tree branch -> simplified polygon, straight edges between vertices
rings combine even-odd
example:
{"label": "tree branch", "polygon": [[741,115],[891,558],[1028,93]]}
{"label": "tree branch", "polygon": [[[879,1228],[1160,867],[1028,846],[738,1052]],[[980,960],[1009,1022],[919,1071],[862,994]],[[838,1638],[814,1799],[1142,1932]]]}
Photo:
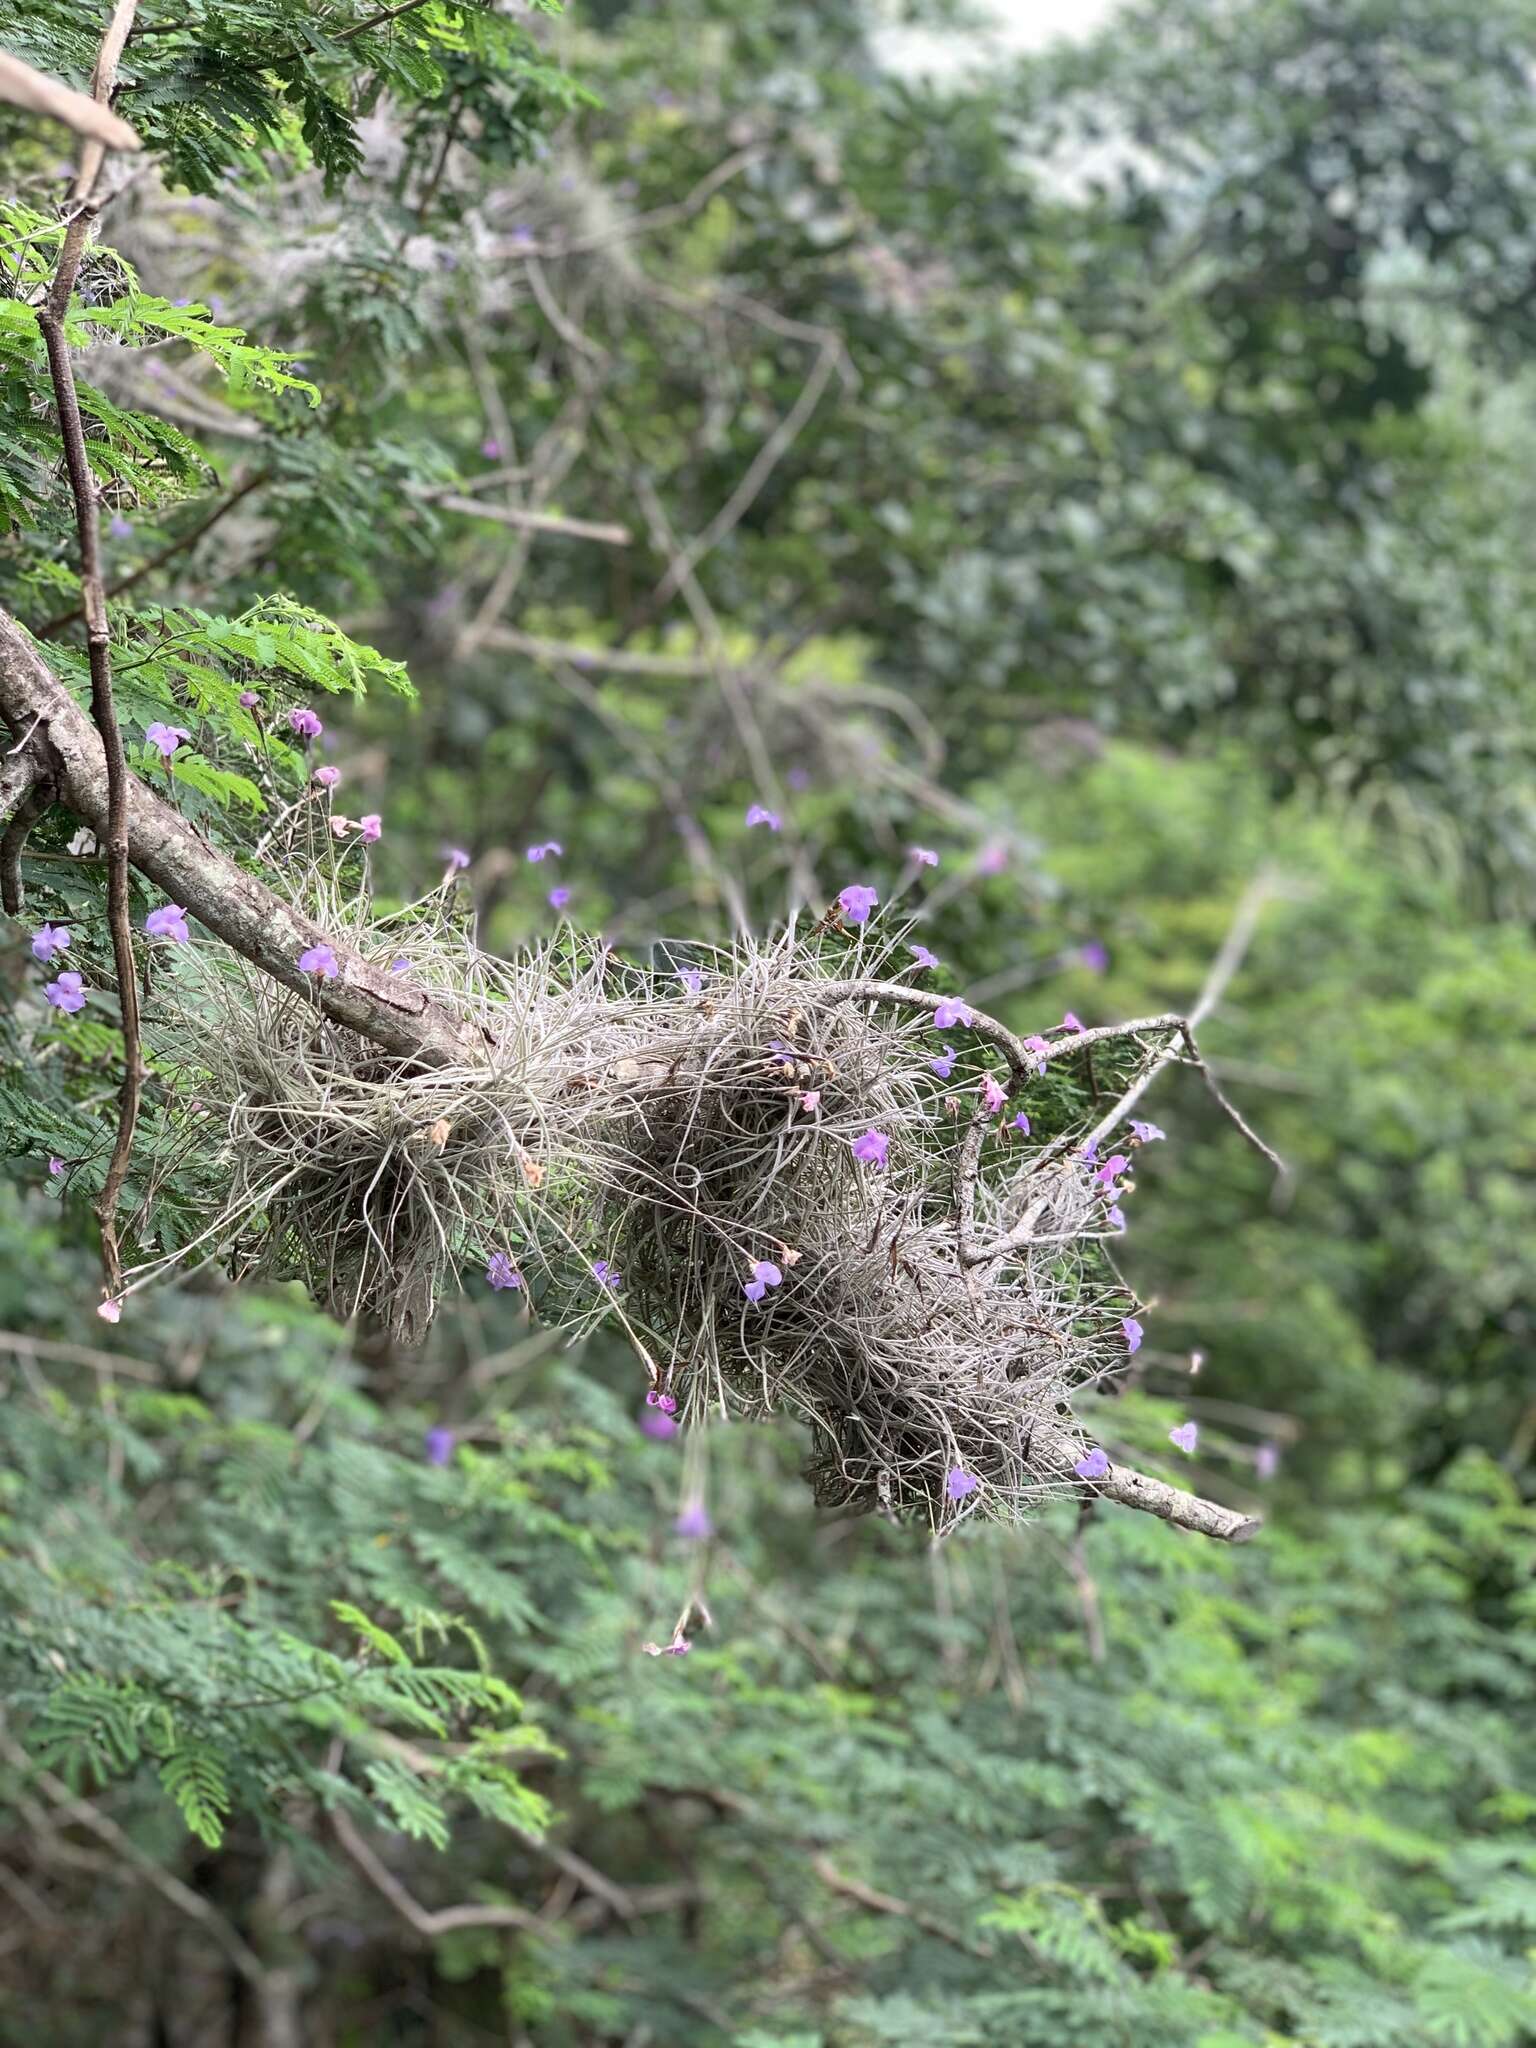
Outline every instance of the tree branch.
{"label": "tree branch", "polygon": [[[403,1058],[437,1066],[478,1060],[484,1053],[477,1034],[405,977],[392,977],[325,931],[203,839],[172,809],[130,774],[126,786],[127,842],[131,863],[243,957],[277,981],[313,1000],[327,1016]],[[60,799],[99,836],[106,831],[109,792],[105,750],[91,722],[47,666],[17,622],[0,608],[0,716],[56,778]],[[317,981],[298,970],[299,953],[322,942],[333,946],[341,971],[335,980]]]}
{"label": "tree branch", "polygon": [[423,1907],[382,1861],[344,1811],[335,1808],[330,1814],[331,1827],[342,1849],[369,1883],[416,1933],[429,1940],[463,1928],[506,1928],[526,1932],[548,1933],[547,1926],[532,1913],[513,1906],[462,1905],[434,1911]]}

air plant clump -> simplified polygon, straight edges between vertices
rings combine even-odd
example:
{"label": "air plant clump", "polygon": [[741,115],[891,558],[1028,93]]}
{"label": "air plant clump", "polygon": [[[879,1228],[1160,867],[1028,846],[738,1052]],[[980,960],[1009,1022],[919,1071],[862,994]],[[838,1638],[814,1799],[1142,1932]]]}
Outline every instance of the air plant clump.
{"label": "air plant clump", "polygon": [[[414,1342],[452,1291],[515,1271],[511,1301],[577,1335],[610,1318],[622,1326],[658,1399],[695,1425],[711,1414],[793,1414],[809,1427],[815,1496],[828,1507],[920,1518],[939,1531],[974,1513],[1014,1518],[1048,1498],[1084,1491],[1077,1467],[1090,1450],[1071,1398],[1126,1365],[1129,1296],[1101,1257],[1109,1197],[1078,1147],[1071,1091],[1019,1040],[950,1000],[943,1008],[908,983],[908,946],[829,918],[809,932],[634,965],[570,930],[508,961],[478,951],[451,885],[389,919],[331,885],[317,907],[327,930],[385,968],[408,953],[401,998],[423,989],[472,1027],[484,1057],[464,1066],[407,1064],[324,1017],[318,1003],[211,951],[159,988],[154,1042],[212,1137],[224,1204],[200,1246],[241,1272],[296,1278],[337,1315],[368,1312]],[[1100,1071],[1134,1075],[1168,1054],[1150,1028],[1099,1047]],[[1031,1096],[1048,1139],[1027,1140],[1010,1098]]]}

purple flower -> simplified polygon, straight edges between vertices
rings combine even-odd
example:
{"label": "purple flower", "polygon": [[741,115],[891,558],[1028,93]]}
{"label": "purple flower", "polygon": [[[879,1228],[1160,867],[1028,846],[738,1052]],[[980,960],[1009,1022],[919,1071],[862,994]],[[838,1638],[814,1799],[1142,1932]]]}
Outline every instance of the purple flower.
{"label": "purple flower", "polygon": [[456,1445],[456,1432],[449,1427],[437,1426],[427,1431],[425,1438],[425,1450],[428,1463],[438,1467],[445,1467],[451,1462]]}
{"label": "purple flower", "polygon": [[945,1042],[940,1057],[932,1059],[929,1063],[931,1069],[938,1078],[947,1081],[952,1075],[955,1058],[954,1048]]}
{"label": "purple flower", "polygon": [[300,955],[298,965],[301,972],[326,980],[337,978],[340,972],[340,967],[333,949],[327,944],[321,944],[307,949]]}
{"label": "purple flower", "polygon": [[313,781],[325,790],[332,790],[340,785],[342,778],[341,771],[334,766],[324,765],[314,770]]}
{"label": "purple flower", "polygon": [[851,923],[859,925],[865,922],[878,903],[877,891],[866,885],[849,885],[840,892],[837,900],[840,907]]}
{"label": "purple flower", "polygon": [[[1264,1442],[1257,1446],[1254,1456],[1255,1475],[1262,1481],[1272,1480],[1278,1472],[1280,1460],[1280,1454],[1278,1446],[1271,1442]],[[50,1160],[50,1172],[53,1168],[54,1162]]]}
{"label": "purple flower", "polygon": [[71,942],[69,929],[46,922],[33,935],[30,949],[35,960],[44,963],[50,963],[56,954],[67,949]]}
{"label": "purple flower", "polygon": [[362,841],[367,844],[374,844],[380,839],[382,832],[381,814],[364,814],[359,821]]}
{"label": "purple flower", "polygon": [[169,761],[182,743],[191,737],[186,730],[169,726],[159,720],[146,727],[145,740],[160,751],[164,760]]}
{"label": "purple flower", "polygon": [[411,964],[408,956],[398,955],[391,960],[388,971],[393,975],[405,973],[410,971]]}
{"label": "purple flower", "polygon": [[551,907],[557,910],[563,909],[571,899],[572,891],[569,887],[559,886],[549,890],[547,900]]}
{"label": "purple flower", "polygon": [[526,858],[530,863],[539,864],[546,858],[563,855],[563,848],[559,842],[551,840],[537,845],[531,846],[527,849]]}
{"label": "purple flower", "polygon": [[910,948],[915,965],[920,969],[926,970],[938,968],[940,964],[938,956],[925,946],[920,944],[914,944]]}
{"label": "purple flower", "polygon": [[1099,1185],[1111,1191],[1115,1182],[1127,1169],[1130,1163],[1128,1157],[1122,1153],[1115,1153],[1100,1167],[1094,1177]]}
{"label": "purple flower", "polygon": [[1118,1205],[1111,1205],[1106,1213],[1106,1220],[1108,1224],[1114,1231],[1123,1233],[1127,1227],[1125,1214]]}
{"label": "purple flower", "polygon": [[671,1393],[652,1387],[647,1392],[645,1398],[646,1406],[658,1409],[670,1415],[675,1413],[678,1404],[676,1398]]}
{"label": "purple flower", "polygon": [[781,829],[782,821],[780,815],[764,806],[755,802],[748,807],[745,816],[745,823],[748,828],[763,825],[775,833]]}
{"label": "purple flower", "polygon": [[979,1482],[977,1478],[957,1465],[949,1470],[946,1480],[946,1491],[950,1502],[959,1502],[977,1489]]}
{"label": "purple flower", "polygon": [[647,1408],[642,1408],[638,1419],[641,1432],[653,1440],[668,1440],[678,1433],[679,1426],[670,1414]]}
{"label": "purple flower", "polygon": [[934,1027],[941,1030],[959,1025],[969,1027],[973,1022],[973,1013],[963,1001],[957,998],[946,998],[937,1005],[934,1014]]}
{"label": "purple flower", "polygon": [[1019,1130],[1024,1135],[1028,1136],[1031,1132],[1031,1125],[1030,1120],[1026,1112],[1019,1110],[1013,1119],[1013,1127]]}
{"label": "purple flower", "polygon": [[1068,1010],[1064,1015],[1061,1028],[1076,1033],[1082,1032],[1085,1028],[1075,1012]]}
{"label": "purple flower", "polygon": [[1101,1447],[1095,1447],[1082,1458],[1076,1462],[1073,1468],[1076,1475],[1085,1480],[1097,1480],[1106,1476],[1110,1469],[1110,1462]]}
{"label": "purple flower", "polygon": [[1128,1317],[1122,1320],[1121,1326],[1129,1355],[1134,1355],[1141,1346],[1144,1334],[1143,1325],[1134,1317]]}
{"label": "purple flower", "polygon": [[133,530],[132,523],[120,514],[114,514],[109,523],[108,530],[109,536],[115,539],[125,539],[131,537]]}
{"label": "purple flower", "polygon": [[84,1008],[87,999],[81,974],[73,972],[64,972],[54,981],[46,984],[44,993],[49,1003],[62,1012],[73,1014]]}
{"label": "purple flower", "polygon": [[48,1171],[51,1177],[59,1177],[65,1172],[65,1163],[62,1158],[55,1155],[50,1157],[48,1161]]}
{"label": "purple flower", "polygon": [[1099,940],[1089,940],[1079,950],[1079,958],[1082,965],[1094,974],[1102,974],[1107,970],[1109,962],[1107,950]]}
{"label": "purple flower", "polygon": [[705,1540],[713,1534],[713,1525],[702,1502],[695,1501],[685,1505],[673,1524],[674,1531],[677,1535],[692,1540]]}
{"label": "purple flower", "polygon": [[939,863],[939,856],[936,851],[916,846],[908,848],[909,858],[918,866],[936,867]]}
{"label": "purple flower", "polygon": [[1137,1119],[1131,1119],[1129,1125],[1130,1131],[1138,1143],[1145,1143],[1166,1139],[1166,1132],[1154,1123]]}
{"label": "purple flower", "polygon": [[291,729],[295,734],[307,739],[315,739],[321,736],[324,730],[321,720],[310,707],[295,707],[288,713],[288,721]]}
{"label": "purple flower", "polygon": [[679,971],[679,980],[685,991],[691,996],[699,996],[702,986],[702,971],[690,966]]}
{"label": "purple flower", "polygon": [[122,1304],[121,1299],[109,1298],[102,1301],[98,1306],[96,1312],[101,1319],[115,1325],[121,1320]]}
{"label": "purple flower", "polygon": [[461,872],[469,866],[471,857],[468,852],[460,848],[450,846],[444,849],[444,853],[450,874]]}
{"label": "purple flower", "polygon": [[994,840],[987,843],[978,853],[975,864],[977,873],[984,876],[993,876],[1001,873],[1007,864],[1008,850],[1005,841]]}
{"label": "purple flower", "polygon": [[239,693],[238,702],[241,707],[249,710],[258,707],[261,701],[259,693],[253,690],[246,690]]}
{"label": "purple flower", "polygon": [[486,436],[480,445],[480,453],[485,459],[494,461],[500,458],[502,452],[500,440],[493,436]]}
{"label": "purple flower", "polygon": [[991,1073],[982,1076],[981,1089],[984,1106],[989,1113],[997,1113],[1005,1107],[1007,1097],[1006,1092]]}
{"label": "purple flower", "polygon": [[490,1256],[486,1271],[486,1278],[489,1285],[495,1291],[515,1290],[522,1288],[523,1282],[506,1252],[497,1251]]}
{"label": "purple flower", "polygon": [[146,917],[144,929],[149,937],[168,939],[177,944],[187,944],[190,940],[185,907],[167,903],[151,911]]}
{"label": "purple flower", "polygon": [[888,1161],[889,1136],[875,1128],[871,1128],[852,1141],[853,1156],[858,1160],[879,1170],[886,1169]]}
{"label": "purple flower", "polygon": [[1169,1441],[1186,1454],[1192,1454],[1196,1449],[1198,1437],[1198,1426],[1194,1421],[1190,1421],[1169,1430]]}
{"label": "purple flower", "polygon": [[755,1303],[761,1302],[766,1291],[771,1288],[776,1288],[781,1284],[783,1276],[779,1266],[770,1261],[756,1261],[752,1266],[750,1280],[743,1284],[743,1292],[749,1300]]}
{"label": "purple flower", "polygon": [[1097,1141],[1085,1143],[1080,1149],[1078,1156],[1085,1163],[1093,1163],[1097,1158],[1098,1150]]}
{"label": "purple flower", "polygon": [[666,1655],[681,1656],[691,1653],[692,1644],[679,1629],[667,1645],[659,1645],[648,1643],[642,1646],[646,1654],[656,1656]]}
{"label": "purple flower", "polygon": [[605,1259],[598,1259],[592,1263],[592,1275],[603,1287],[617,1291],[620,1285],[620,1274],[618,1269]]}
{"label": "purple flower", "polygon": [[814,1090],[803,1093],[800,1098],[800,1108],[807,1113],[813,1113],[820,1109],[822,1098],[821,1090]]}
{"label": "purple flower", "polygon": [[1043,1076],[1047,1070],[1050,1048],[1046,1040],[1040,1034],[1033,1034],[1023,1041],[1026,1048],[1035,1055],[1038,1074]]}

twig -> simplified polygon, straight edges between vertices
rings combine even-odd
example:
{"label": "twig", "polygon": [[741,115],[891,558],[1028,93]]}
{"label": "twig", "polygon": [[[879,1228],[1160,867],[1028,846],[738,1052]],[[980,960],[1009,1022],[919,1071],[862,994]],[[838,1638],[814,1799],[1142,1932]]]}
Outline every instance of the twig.
{"label": "twig", "polygon": [[329,1815],[332,1830],[345,1853],[372,1886],[413,1930],[429,1941],[464,1928],[507,1928],[525,1932],[548,1932],[536,1915],[514,1906],[463,1905],[437,1910],[426,1909],[398,1880],[369,1845],[344,1811],[338,1808]]}
{"label": "twig", "polygon": [[434,496],[433,502],[444,509],[533,532],[590,540],[613,546],[629,546],[632,537],[628,529],[617,524],[592,522],[529,509],[485,503],[477,499],[443,493]]}
{"label": "twig", "polygon": [[[245,480],[184,535],[172,541],[138,567],[106,589],[105,598],[114,599],[192,547],[241,503],[249,495],[270,480],[270,472],[262,470]],[[50,639],[83,614],[83,604],[78,604],[68,611],[58,614],[35,630],[38,639]]]}
{"label": "twig", "polygon": [[[90,464],[65,328],[66,316],[90,229],[102,203],[93,196],[106,151],[106,143],[91,136],[83,142],[74,190],[79,209],[65,233],[55,277],[36,315],[45,345],[76,516],[91,682],[91,715],[102,741],[107,781],[106,849],[108,864],[108,916],[118,991],[125,1060],[117,1134],[97,1208],[108,1295],[117,1295],[122,1276],[115,1213],[128,1168],[144,1075],[130,913],[126,761],[113,698],[110,643],[100,552],[98,489]],[[134,18],[137,0],[117,0],[103,39],[92,78],[91,97],[100,106],[108,106],[115,85],[117,64]]]}
{"label": "twig", "polygon": [[[12,757],[0,781],[0,816],[5,812],[8,797],[14,807],[0,839],[0,904],[10,916],[20,916],[25,905],[19,862],[31,827],[46,811],[52,800],[52,784],[40,770],[30,749]],[[25,784],[18,800],[12,792],[18,779]]]}
{"label": "twig", "polygon": [[996,1952],[990,1944],[971,1940],[917,1906],[841,1873],[824,1853],[811,1858],[811,1869],[820,1882],[829,1889],[876,1913],[905,1920],[950,1945],[978,1959],[991,1960]]}
{"label": "twig", "polygon": [[39,1338],[26,1333],[0,1331],[0,1352],[7,1352],[21,1358],[32,1358],[82,1366],[106,1375],[120,1374],[131,1379],[155,1385],[162,1384],[162,1374],[149,1363],[130,1357],[67,1342]]}

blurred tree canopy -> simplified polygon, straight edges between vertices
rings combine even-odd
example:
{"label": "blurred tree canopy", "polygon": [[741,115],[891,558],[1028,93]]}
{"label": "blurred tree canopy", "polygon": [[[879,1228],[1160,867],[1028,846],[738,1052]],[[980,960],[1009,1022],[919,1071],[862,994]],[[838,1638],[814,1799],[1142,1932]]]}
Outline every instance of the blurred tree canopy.
{"label": "blurred tree canopy", "polygon": [[[849,875],[895,876],[913,840],[941,854],[920,906],[945,979],[1026,1031],[1187,1007],[1256,874],[1270,901],[1207,1042],[1219,1078],[1295,1169],[1282,1196],[1185,1073],[1152,1102],[1169,1140],[1140,1152],[1122,1263],[1152,1307],[1146,1349],[1092,1426],[1155,1461],[1181,1415],[1199,1419],[1198,1484],[1269,1518],[1256,1544],[1231,1553],[1103,1508],[922,1549],[910,1530],[813,1515],[789,1426],[669,1441],[637,1427],[632,1359],[598,1340],[573,1361],[477,1275],[420,1353],[205,1268],[98,1322],[91,1203],[105,1181],[124,1040],[109,1015],[48,1010],[29,935],[43,917],[74,931],[71,965],[108,960],[101,865],[60,806],[35,817],[18,863],[28,915],[0,923],[0,1362],[9,1378],[0,1484],[0,2040],[209,2048],[338,2043],[998,2048],[1513,2048],[1536,2035],[1531,1174],[1536,1153],[1532,512],[1536,13],[1521,0],[1231,0],[1132,7],[1094,41],[929,85],[888,70],[867,8],[702,0],[584,9],[140,0],[113,105],[141,134],[67,312],[102,519],[117,707],[129,754],[207,839],[247,859],[310,772],[282,705],[319,702],[387,903],[411,899],[463,848],[482,942],[507,950],[551,928],[550,872],[524,845],[558,838],[571,917],[631,952],[824,903]],[[36,312],[66,234],[65,133],[0,105],[0,600],[77,697],[88,687],[75,514]],[[109,10],[18,0],[6,50],[84,88]],[[168,1251],[204,1229],[205,1183],[191,1154],[158,1177],[138,1230]],[[668,1532],[707,1468],[717,1538],[701,1547]],[[161,1158],[179,1112],[150,1071],[142,1141]],[[687,1657],[647,1656],[698,1599],[712,1618]]]}

